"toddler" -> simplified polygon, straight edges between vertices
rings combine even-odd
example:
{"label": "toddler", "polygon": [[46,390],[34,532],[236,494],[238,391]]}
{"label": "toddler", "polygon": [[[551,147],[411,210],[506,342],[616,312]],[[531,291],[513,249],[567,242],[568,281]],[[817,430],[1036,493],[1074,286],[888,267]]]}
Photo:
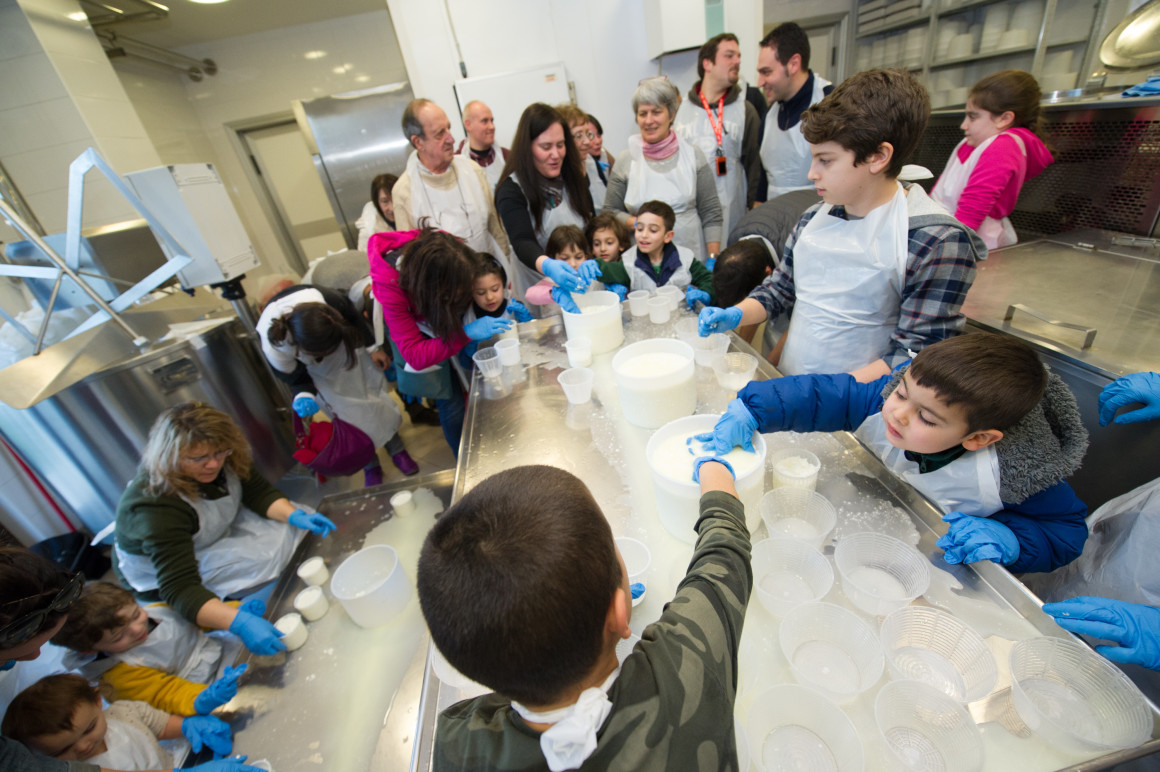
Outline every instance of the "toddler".
{"label": "toddler", "polygon": [[676,214],[668,203],[653,200],[642,203],[637,212],[634,233],[636,245],[624,253],[624,262],[631,272],[631,289],[655,291],[659,286],[672,285],[686,290],[686,300],[691,309],[697,302],[712,304],[712,274],[704,264],[694,258],[693,249],[673,243]]}
{"label": "toddler", "polygon": [[464,314],[464,325],[484,316],[497,317],[507,314],[517,322],[525,322],[532,320],[532,315],[525,305],[508,297],[507,286],[507,275],[503,266],[489,253],[479,253],[476,265],[472,292],[473,304]]}
{"label": "toddler", "polygon": [[600,214],[590,220],[585,230],[591,249],[591,253],[598,259],[608,262],[621,262],[621,255],[633,245],[630,236],[624,225],[612,215]]}
{"label": "toddler", "polygon": [[[593,259],[589,251],[589,243],[583,231],[574,225],[562,225],[555,228],[550,235],[545,250],[548,257],[565,262],[589,281],[598,280],[622,299],[627,296],[629,277],[622,263]],[[545,279],[528,289],[526,296],[527,301],[534,305],[544,305],[553,301],[569,312],[576,313],[581,312],[570,294],[554,284],[550,279]]]}

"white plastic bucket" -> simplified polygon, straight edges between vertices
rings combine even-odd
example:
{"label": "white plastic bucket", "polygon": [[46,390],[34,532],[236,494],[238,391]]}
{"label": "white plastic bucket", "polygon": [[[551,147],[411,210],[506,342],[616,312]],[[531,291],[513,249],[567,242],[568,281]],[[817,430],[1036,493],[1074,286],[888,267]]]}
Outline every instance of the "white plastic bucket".
{"label": "white plastic bucket", "polygon": [[617,349],[623,342],[624,338],[621,301],[615,293],[608,291],[594,291],[581,294],[573,294],[572,297],[582,313],[577,314],[562,309],[563,321],[567,338],[582,337],[591,339],[591,354],[598,354]]}
{"label": "white plastic bucket", "polygon": [[330,587],[334,596],[342,605],[354,622],[363,628],[372,628],[387,623],[406,606],[411,596],[411,586],[400,564],[397,552],[388,545],[374,545],[357,551],[343,562],[333,574]]}
{"label": "white plastic bucket", "polygon": [[632,424],[649,429],[658,428],[675,419],[691,415],[696,408],[696,393],[694,353],[691,347],[681,341],[669,338],[655,338],[638,342],[625,347],[613,357],[612,366],[624,417]]}

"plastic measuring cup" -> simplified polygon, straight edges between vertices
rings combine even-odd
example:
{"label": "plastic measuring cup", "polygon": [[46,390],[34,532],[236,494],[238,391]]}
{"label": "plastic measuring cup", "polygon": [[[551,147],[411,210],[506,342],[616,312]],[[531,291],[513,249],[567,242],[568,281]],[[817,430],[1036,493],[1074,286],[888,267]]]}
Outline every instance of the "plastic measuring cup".
{"label": "plastic measuring cup", "polygon": [[926,683],[960,702],[972,702],[989,694],[996,684],[998,673],[995,657],[983,637],[964,622],[946,612],[927,607],[907,606],[890,613],[880,626],[880,639],[892,673],[898,678],[914,680]]}
{"label": "plastic measuring cup", "polygon": [[588,367],[592,361],[592,351],[591,340],[587,338],[577,337],[565,342],[565,349],[567,354],[570,367]]}
{"label": "plastic measuring cup", "polygon": [[758,364],[757,358],[752,355],[741,352],[730,352],[715,358],[712,365],[719,385],[728,392],[734,393],[745,387],[752,379],[756,371]]}
{"label": "plastic measuring cup", "polygon": [[670,307],[671,312],[677,310],[684,297],[684,291],[680,288],[673,285],[666,284],[658,288],[657,295],[665,297],[669,299]]}
{"label": "plastic measuring cup", "polygon": [[557,378],[564,391],[569,403],[574,404],[584,404],[590,400],[594,378],[594,373],[589,367],[575,367],[561,373]]}
{"label": "plastic measuring cup", "polygon": [[499,360],[502,366],[512,366],[520,364],[521,360],[520,345],[518,338],[509,338],[497,341],[494,346],[495,349],[498,353]]}
{"label": "plastic measuring cup", "polygon": [[882,739],[907,769],[917,772],[975,772],[983,767],[983,743],[980,730],[962,705],[931,686],[917,681],[891,681],[882,687],[875,700],[875,719]]}
{"label": "plastic measuring cup", "polygon": [[343,562],[336,570],[331,580],[331,591],[355,623],[364,628],[372,628],[387,623],[406,606],[411,596],[411,586],[402,568],[396,551],[390,545],[374,545],[357,551]]}
{"label": "plastic measuring cup", "polygon": [[820,462],[816,455],[807,450],[796,448],[782,448],[771,453],[769,457],[769,463],[772,470],[772,479],[774,488],[786,486],[803,488],[814,491],[820,469]]}
{"label": "plastic measuring cup", "polygon": [[663,324],[669,321],[671,313],[671,306],[669,298],[659,294],[648,299],[648,307],[649,317],[652,322],[656,324]]}
{"label": "plastic measuring cup", "polygon": [[647,290],[636,290],[628,293],[627,298],[629,302],[630,312],[632,316],[644,316],[649,314],[648,302],[650,295]]}
{"label": "plastic measuring cup", "polygon": [[502,365],[499,358],[499,352],[493,347],[476,351],[472,357],[484,378],[493,378],[499,376],[502,370]]}

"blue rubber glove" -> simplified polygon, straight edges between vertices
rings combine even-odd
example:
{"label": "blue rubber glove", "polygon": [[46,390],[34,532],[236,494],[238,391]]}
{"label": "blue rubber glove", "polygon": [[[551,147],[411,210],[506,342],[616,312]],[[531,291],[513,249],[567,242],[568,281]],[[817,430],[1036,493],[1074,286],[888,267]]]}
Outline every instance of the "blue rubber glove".
{"label": "blue rubber glove", "polygon": [[562,260],[548,259],[543,262],[542,269],[545,276],[551,280],[558,286],[569,292],[583,292],[587,287],[588,282],[574,269]]}
{"label": "blue rubber glove", "polygon": [[260,655],[272,655],[286,650],[286,646],[280,639],[283,634],[271,623],[261,617],[239,610],[234,619],[228,627],[228,631],[238,636],[250,652]]}
{"label": "blue rubber glove", "polygon": [[715,270],[715,265],[718,259],[714,257],[706,260],[704,264],[708,271],[711,273]]}
{"label": "blue rubber glove", "polygon": [[193,750],[196,754],[201,751],[203,747],[207,747],[216,754],[223,756],[228,755],[232,750],[232,740],[230,727],[227,723],[216,717],[199,715],[186,718],[181,722],[181,732],[191,744]]}
{"label": "blue rubber glove", "polygon": [[1150,606],[1096,597],[1077,597],[1060,602],[1044,604],[1043,611],[1053,617],[1060,627],[1076,633],[1114,642],[1116,646],[1100,645],[1095,647],[1096,651],[1111,660],[1122,663],[1139,665],[1154,670],[1160,670],[1160,610]]}
{"label": "blue rubber glove", "polygon": [[262,772],[262,768],[257,767],[245,764],[248,755],[240,755],[240,756],[206,762],[192,767],[183,768],[182,772]]}
{"label": "blue rubber glove", "polygon": [[711,299],[709,293],[690,285],[686,293],[685,298],[688,308],[691,310],[695,309],[697,303],[701,303],[708,308]]}
{"label": "blue rubber glove", "polygon": [[693,438],[712,445],[712,451],[722,456],[738,446],[747,451],[754,452],[753,433],[758,429],[758,422],[742,400],[735,398],[729,404],[724,414],[718,420],[712,432],[697,435]]}
{"label": "blue rubber glove", "polygon": [[464,326],[464,333],[471,341],[484,341],[511,328],[514,323],[511,319],[500,317],[493,317],[483,316],[469,323]]}
{"label": "blue rubber glove", "polygon": [[239,610],[258,616],[264,616],[266,609],[266,603],[260,598],[252,597],[238,605]]}
{"label": "blue rubber glove", "polygon": [[709,307],[703,308],[699,314],[698,332],[700,336],[705,337],[716,332],[724,332],[735,328],[741,323],[742,311],[739,307],[734,306],[727,308]]}
{"label": "blue rubber glove", "polygon": [[313,394],[303,392],[296,395],[293,400],[292,404],[292,408],[299,417],[305,418],[313,415],[319,411],[319,406]]}
{"label": "blue rubber glove", "polygon": [[1099,424],[1105,426],[1112,421],[1117,410],[1125,406],[1141,402],[1143,406],[1125,412],[1114,418],[1114,423],[1122,425],[1160,418],[1160,374],[1153,372],[1141,372],[1120,377],[1101,391],[1099,398]]}
{"label": "blue rubber glove", "polygon": [[308,513],[298,508],[289,517],[287,522],[294,527],[309,531],[324,538],[337,529],[336,524],[328,518],[320,513]]}
{"label": "blue rubber glove", "polygon": [[730,473],[733,478],[736,479],[736,475],[734,470],[730,464],[722,458],[715,456],[698,457],[694,462],[693,481],[699,484],[699,474],[701,466],[705,463],[711,461],[717,462],[723,465]]}
{"label": "blue rubber glove", "polygon": [[607,290],[614,292],[622,302],[626,299],[629,289],[627,286],[620,284],[607,284],[606,286]]}
{"label": "blue rubber glove", "polygon": [[951,525],[948,533],[937,540],[936,545],[944,550],[944,559],[948,564],[971,563],[987,560],[1010,566],[1020,555],[1020,547],[1015,534],[1005,525],[990,518],[971,516],[958,511],[949,513],[941,519]]}
{"label": "blue rubber glove", "polygon": [[577,314],[581,313],[579,308],[575,301],[571,296],[571,293],[558,286],[551,288],[551,297],[563,310]]}
{"label": "blue rubber glove", "polygon": [[581,279],[585,282],[586,286],[600,279],[601,273],[601,267],[599,263],[596,259],[586,259],[581,264],[578,270]]}
{"label": "blue rubber glove", "polygon": [[530,321],[534,318],[531,313],[524,304],[516,300],[509,300],[506,307],[505,313],[513,318],[517,322],[526,322]]}
{"label": "blue rubber glove", "polygon": [[247,664],[236,667],[227,667],[222,677],[209,684],[196,698],[194,704],[195,713],[206,715],[230,701],[236,695],[240,676],[246,671]]}

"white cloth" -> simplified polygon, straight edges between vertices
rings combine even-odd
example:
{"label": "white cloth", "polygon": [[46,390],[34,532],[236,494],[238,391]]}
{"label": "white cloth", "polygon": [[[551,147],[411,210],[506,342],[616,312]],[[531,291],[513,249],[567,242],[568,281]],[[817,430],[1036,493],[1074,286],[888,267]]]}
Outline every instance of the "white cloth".
{"label": "white cloth", "polygon": [[367,201],[358,219],[355,224],[358,229],[358,240],[357,247],[358,251],[365,253],[367,248],[370,236],[376,233],[389,231],[393,230],[380,213],[374,201]]}
{"label": "white cloth", "polygon": [[906,458],[905,452],[889,442],[883,417],[880,411],[866,419],[854,434],[866,444],[890,471],[917,489],[940,508],[944,514],[954,511],[977,517],[989,517],[1002,509],[998,455],[992,445],[976,451],[968,451],[950,463],[934,471],[921,474],[917,463]]}
{"label": "white cloth", "polygon": [[96,764],[103,768],[121,770],[144,770],[171,769],[174,765],[174,760],[171,754],[164,750],[159,743],[156,736],[151,734],[143,724],[121,720],[110,715],[112,708],[106,711],[107,731],[105,739],[107,746],[106,752],[88,759],[88,763]]}
{"label": "white cloth", "polygon": [[849,372],[875,361],[889,352],[891,336],[899,319],[907,265],[908,216],[906,195],[900,184],[891,200],[859,219],[847,220],[830,215],[831,206],[824,203],[802,231],[793,248],[795,298],[787,340],[778,368],[785,375]]}
{"label": "white cloth", "polygon": [[478,164],[463,155],[452,156],[451,171],[456,175],[456,185],[448,190],[441,190],[427,185],[423,178],[430,173],[424,171],[415,152],[408,157],[406,172],[410,177],[410,193],[412,221],[418,226],[423,218],[428,218],[433,226],[457,236],[474,250],[499,255],[499,251],[488,229],[488,221],[491,208],[491,191],[485,191],[479,183],[476,171]]}
{"label": "white cloth", "polygon": [[174,674],[188,681],[199,683],[210,683],[215,677],[221,664],[223,650],[222,643],[203,632],[165,604],[153,604],[145,607],[146,613],[157,625],[142,644],[109,658],[135,666],[144,666]]}
{"label": "white cloth", "polygon": [[[747,197],[747,178],[741,162],[742,143],[744,138],[746,102],[743,89],[733,102],[724,105],[720,122],[723,123],[722,151],[726,161],[726,175],[716,175],[715,158],[717,154],[717,139],[708,115],[699,99],[686,98],[678,109],[673,128],[681,139],[689,142],[700,148],[714,173],[715,184],[723,215],[724,234],[731,233],[746,211]],[[709,103],[717,122],[717,103]]]}
{"label": "white cloth", "polygon": [[579,768],[583,763],[597,748],[596,732],[607,718],[613,707],[606,693],[621,671],[619,667],[600,686],[585,689],[573,705],[546,712],[536,712],[514,701],[511,707],[526,721],[537,723],[552,723],[550,727],[541,734],[540,745],[549,769],[554,772]]}
{"label": "white cloth", "polygon": [[696,257],[703,262],[707,259],[705,241],[701,222],[697,209],[697,158],[694,145],[682,141],[678,142],[678,158],[676,168],[666,174],[658,173],[651,168],[643,154],[643,141],[638,133],[627,138],[632,166],[627,175],[627,184],[624,200],[627,210],[635,214],[642,203],[652,200],[663,201],[673,208],[676,215],[673,243],[690,248]]}
{"label": "white cloth", "polygon": [[[998,134],[985,140],[969,155],[965,163],[959,160],[958,150],[965,144],[966,138],[956,146],[944,171],[931,191],[930,197],[953,214],[957,209],[960,198],[983,152],[998,136],[999,136]],[[1015,244],[1018,239],[1010,220],[1006,217],[998,220],[988,216],[980,224],[976,231],[990,250]],[[1014,139],[1022,154],[1023,163],[1010,184],[1021,187],[1026,173],[1026,147],[1022,139],[1015,132],[1007,135]]]}
{"label": "white cloth", "polygon": [[[645,271],[637,265],[638,254],[638,247],[634,246],[624,253],[622,259],[630,274],[630,287],[631,291],[644,290],[655,292],[658,286],[655,273],[651,271]],[[692,284],[691,265],[694,259],[692,250],[682,246],[677,246],[680,267],[668,280],[665,284],[685,289]]]}
{"label": "white cloth", "polygon": [[586,153],[585,156],[585,165],[589,188],[593,201],[594,209],[597,213],[601,211],[606,193],[607,188],[606,183],[601,180],[597,167],[597,162],[591,155]]}
{"label": "white cloth", "polygon": [[[813,183],[809,181],[808,174],[812,159],[809,145],[801,131],[801,121],[784,131],[778,127],[779,103],[774,101],[766,116],[760,152],[760,157],[767,176],[767,201],[794,190],[813,189]],[[824,99],[824,89],[831,83],[815,74],[813,91],[810,98],[810,106]]]}

